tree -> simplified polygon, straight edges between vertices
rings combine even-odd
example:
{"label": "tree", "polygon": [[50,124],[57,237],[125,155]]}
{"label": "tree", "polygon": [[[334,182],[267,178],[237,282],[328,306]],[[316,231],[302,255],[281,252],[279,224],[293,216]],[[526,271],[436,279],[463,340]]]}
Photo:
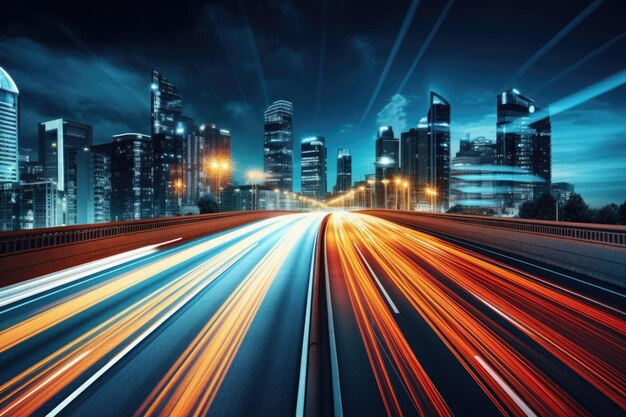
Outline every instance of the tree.
{"label": "tree", "polygon": [[556,200],[551,194],[545,193],[538,198],[532,201],[525,201],[520,208],[519,215],[521,218],[542,220],[555,220],[556,216]]}
{"label": "tree", "polygon": [[200,214],[206,214],[219,212],[219,205],[217,200],[214,195],[210,194],[206,194],[197,201],[197,205],[199,209]]}
{"label": "tree", "polygon": [[618,206],[615,204],[609,204],[596,211],[593,220],[594,223],[605,224],[618,224],[620,218],[618,212]]}
{"label": "tree", "polygon": [[619,223],[623,225],[626,225],[626,201],[620,205],[618,209]]}
{"label": "tree", "polygon": [[591,214],[588,205],[584,201],[581,195],[573,193],[564,205],[562,210],[563,216],[563,221],[574,222],[591,222]]}

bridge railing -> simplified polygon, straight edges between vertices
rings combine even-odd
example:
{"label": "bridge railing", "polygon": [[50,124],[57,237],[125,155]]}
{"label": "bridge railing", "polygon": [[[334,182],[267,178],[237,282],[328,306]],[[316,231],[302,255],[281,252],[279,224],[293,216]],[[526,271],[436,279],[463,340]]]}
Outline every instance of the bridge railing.
{"label": "bridge railing", "polygon": [[[535,220],[504,218],[455,214],[434,213],[430,213],[407,211],[392,211],[396,213],[409,214],[426,218],[431,218],[464,223],[531,233],[535,233],[577,240],[620,246],[626,246],[626,226],[603,225]],[[384,212],[386,210],[376,210]]]}
{"label": "bridge railing", "polygon": [[83,225],[78,225],[5,232],[0,232],[0,256],[57,246],[127,234],[204,222],[239,215],[243,212],[227,212],[221,213],[140,220]]}

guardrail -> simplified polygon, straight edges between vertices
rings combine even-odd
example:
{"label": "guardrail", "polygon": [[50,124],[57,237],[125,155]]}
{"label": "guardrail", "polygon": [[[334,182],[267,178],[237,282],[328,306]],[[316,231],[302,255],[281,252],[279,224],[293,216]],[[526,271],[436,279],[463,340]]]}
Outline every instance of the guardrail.
{"label": "guardrail", "polygon": [[577,240],[626,247],[626,226],[601,225],[576,223],[520,219],[504,218],[455,214],[433,213],[415,212],[411,211],[379,210],[365,210],[362,212],[382,212],[410,214],[417,216],[479,225],[489,227],[506,229],[523,232],[534,233]]}
{"label": "guardrail", "polygon": [[[230,217],[250,212],[227,212],[221,213],[140,220],[84,225],[78,225],[5,232],[0,232],[0,256],[16,254],[22,252],[99,239],[115,236],[171,227],[186,225],[192,223],[199,223],[211,220]],[[278,213],[282,211],[274,211]]]}

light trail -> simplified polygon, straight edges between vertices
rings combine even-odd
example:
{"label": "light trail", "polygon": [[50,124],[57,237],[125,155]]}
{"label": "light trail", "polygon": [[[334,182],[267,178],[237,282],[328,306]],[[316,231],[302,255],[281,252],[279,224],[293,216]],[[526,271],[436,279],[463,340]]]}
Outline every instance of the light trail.
{"label": "light trail", "polygon": [[304,220],[287,232],[257,264],[238,286],[191,343],[180,357],[158,384],[134,416],[199,416],[206,415],[243,341],[245,336],[269,289],[284,263],[296,244],[319,218],[318,216],[308,216]]}
{"label": "light trail", "polygon": [[64,298],[42,310],[38,313],[0,332],[0,353],[5,351],[82,312],[148,279],[196,256],[258,230],[264,228],[268,230],[278,230],[294,218],[257,223],[217,237],[166,257],[136,270],[110,279],[100,284]]}
{"label": "light trail", "polygon": [[[502,413],[524,416],[530,411],[538,415],[591,415],[588,411],[562,387],[543,372],[520,352],[529,348],[524,342],[470,302],[471,297],[500,316],[597,389],[602,395],[622,409],[626,411],[626,394],[623,383],[626,377],[623,365],[626,355],[626,323],[623,315],[583,297],[530,277],[528,273],[521,274],[492,260],[428,235],[371,216],[342,214],[347,232],[336,239],[356,242],[365,256],[382,269],[385,275],[404,295],[451,351]],[[343,244],[336,244],[339,251],[347,250]],[[477,355],[483,362],[477,363]]]}
{"label": "light trail", "polygon": [[352,214],[333,214],[328,222],[327,235],[327,248],[336,249],[351,303],[367,354],[387,415],[403,415],[403,411],[393,385],[387,360],[401,382],[415,409],[420,416],[434,415],[451,416],[451,411],[413,353],[407,341],[368,272],[349,236],[352,228]]}

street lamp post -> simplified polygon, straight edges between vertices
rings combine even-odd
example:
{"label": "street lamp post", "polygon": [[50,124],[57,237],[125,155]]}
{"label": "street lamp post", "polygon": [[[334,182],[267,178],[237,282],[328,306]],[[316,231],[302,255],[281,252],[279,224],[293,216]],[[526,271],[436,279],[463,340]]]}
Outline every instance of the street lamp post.
{"label": "street lamp post", "polygon": [[274,189],[276,200],[275,210],[278,210],[279,208],[279,203],[280,191],[277,187],[276,189]]}
{"label": "street lamp post", "polygon": [[387,188],[388,185],[390,181],[389,179],[384,179],[380,181],[383,183],[384,187],[384,208],[387,209],[388,207]]}
{"label": "street lamp post", "polygon": [[399,190],[402,180],[399,178],[395,178],[394,183],[395,181],[395,202],[394,200],[395,209],[398,210],[400,209],[399,200]]}
{"label": "street lamp post", "polygon": [[409,195],[409,185],[408,181],[404,181],[403,184],[405,191],[405,199],[406,197],[405,204],[405,208],[408,212],[410,206]]}
{"label": "street lamp post", "polygon": [[364,186],[360,186],[359,189],[359,193],[360,197],[359,197],[362,208],[365,208],[365,188]]}
{"label": "street lamp post", "polygon": [[371,179],[370,179],[366,181],[369,184],[370,188],[370,208],[373,209],[373,200],[374,190],[375,180]]}

